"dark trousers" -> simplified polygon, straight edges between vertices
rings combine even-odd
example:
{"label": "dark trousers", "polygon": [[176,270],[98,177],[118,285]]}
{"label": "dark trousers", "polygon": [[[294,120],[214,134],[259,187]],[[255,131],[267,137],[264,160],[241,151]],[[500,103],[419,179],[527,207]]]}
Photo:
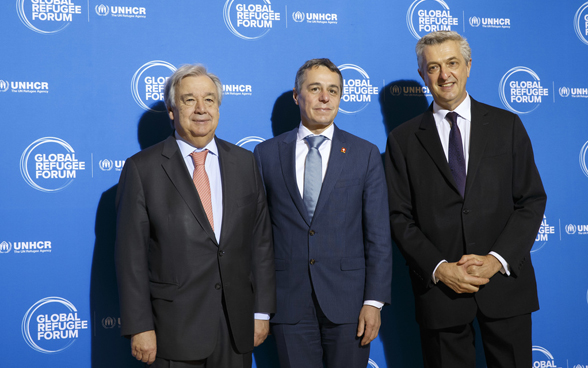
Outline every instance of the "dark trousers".
{"label": "dark trousers", "polygon": [[225,308],[223,303],[223,314],[222,312],[219,324],[219,331],[216,346],[210,356],[203,360],[191,361],[176,361],[163,359],[158,357],[152,365],[149,365],[149,368],[252,368],[252,352],[241,354],[236,351],[230,332]]}
{"label": "dark trousers", "polygon": [[360,346],[361,338],[356,337],[358,322],[346,324],[334,324],[325,317],[313,294],[312,301],[309,301],[307,310],[302,320],[296,324],[272,324],[271,329],[276,341],[281,368],[364,368],[368,365],[370,345]]}
{"label": "dark trousers", "polygon": [[[503,319],[490,319],[479,313],[477,317],[488,368],[499,368],[532,367],[532,323],[530,314]],[[475,354],[474,330],[473,322],[465,325],[437,330],[421,329],[421,343],[425,368],[474,368],[476,359]]]}

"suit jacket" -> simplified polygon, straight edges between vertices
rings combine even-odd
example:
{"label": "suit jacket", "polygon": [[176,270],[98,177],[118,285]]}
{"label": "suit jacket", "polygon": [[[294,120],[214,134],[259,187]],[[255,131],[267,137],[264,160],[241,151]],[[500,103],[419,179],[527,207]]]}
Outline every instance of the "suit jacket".
{"label": "suit jacket", "polygon": [[[416,302],[417,321],[425,328],[438,329],[467,323],[473,320],[478,309],[486,316],[492,318],[505,318],[532,312],[539,309],[534,271],[531,261],[530,253],[544,213],[546,197],[539,174],[534,161],[531,143],[518,116],[504,110],[480,103],[471,99],[471,127],[469,159],[464,199],[459,194],[440,141],[432,112],[432,106],[423,114],[401,125],[390,133],[385,156],[385,165],[389,189],[391,226],[394,240],[405,257],[409,266]],[[511,276],[498,273],[476,293],[459,295],[442,283],[432,284],[432,271],[442,259],[455,263],[465,254],[487,255],[491,250],[503,257],[511,267]]]}
{"label": "suit jacket", "polygon": [[197,192],[173,135],[164,141],[138,153],[127,160],[122,171],[117,194],[117,213],[116,266],[120,299],[122,334],[129,335],[154,329],[157,337],[157,356],[172,360],[198,360],[210,355],[216,343],[223,296],[232,333],[237,350],[242,353],[253,350],[254,326],[254,312],[275,312],[275,281],[270,222],[262,183],[252,153],[217,138],[223,195],[222,233],[218,244],[204,211]]}
{"label": "suit jacket", "polygon": [[298,323],[311,300],[310,296],[314,288],[319,305],[329,320],[335,323],[353,323],[357,321],[364,300],[376,300],[390,304],[392,261],[390,231],[387,219],[388,210],[385,178],[380,154],[376,146],[335,127],[328,166],[312,221],[309,217],[297,186],[295,170],[295,148],[298,128],[257,145],[254,152],[265,185],[272,223],[275,254],[277,298],[277,311],[271,321],[275,323]]}

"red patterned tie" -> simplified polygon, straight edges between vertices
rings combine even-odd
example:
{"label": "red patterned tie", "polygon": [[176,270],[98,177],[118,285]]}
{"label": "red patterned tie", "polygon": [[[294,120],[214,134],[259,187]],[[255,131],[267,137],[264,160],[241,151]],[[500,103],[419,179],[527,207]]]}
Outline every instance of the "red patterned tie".
{"label": "red patterned tie", "polygon": [[214,231],[213,213],[212,208],[210,184],[209,181],[208,176],[205,170],[205,163],[208,150],[205,150],[200,152],[193,151],[190,155],[192,158],[195,167],[193,177],[193,181],[201,200],[201,202],[207,216],[209,223]]}

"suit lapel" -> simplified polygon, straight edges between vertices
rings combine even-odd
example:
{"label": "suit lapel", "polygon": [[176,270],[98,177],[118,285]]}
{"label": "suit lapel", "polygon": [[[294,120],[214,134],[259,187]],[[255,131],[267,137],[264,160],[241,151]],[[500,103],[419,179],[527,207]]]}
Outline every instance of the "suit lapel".
{"label": "suit lapel", "polygon": [[[340,129],[336,126],[334,126],[334,131],[330,154],[326,173],[322,185],[319,197],[313,218],[316,218],[317,216],[328,201],[331,193],[336,183],[340,176],[342,170],[345,165],[347,154],[353,154],[353,150],[346,141]],[[346,152],[346,153],[341,152],[344,147]]]}
{"label": "suit lapel", "polygon": [[219,154],[219,161],[221,176],[223,205],[222,231],[221,229],[220,241],[223,241],[223,234],[230,234],[233,217],[229,215],[234,212],[231,206],[237,202],[233,197],[234,190],[231,190],[232,186],[239,183],[239,180],[233,176],[237,171],[235,168],[235,162],[230,151],[230,146],[223,141],[215,137],[216,142]]}
{"label": "suit lapel", "polygon": [[296,140],[298,132],[298,129],[294,129],[288,133],[285,137],[279,144],[280,165],[286,187],[296,207],[308,225],[310,225],[310,222],[307,209],[304,204],[297,185],[295,157],[296,153]]}
{"label": "suit lapel", "polygon": [[164,143],[162,155],[168,159],[162,163],[163,170],[165,171],[169,178],[184,200],[192,213],[201,226],[205,231],[216,243],[216,239],[200,200],[197,192],[192,180],[190,180],[188,171],[185,163],[175,139],[172,134]]}
{"label": "suit lapel", "polygon": [[442,174],[455,190],[459,192],[448,163],[439,137],[432,111],[432,104],[429,109],[425,113],[421,122],[420,130],[416,132],[416,136],[423,146]]}
{"label": "suit lapel", "polygon": [[467,197],[468,191],[474,181],[486,146],[488,135],[488,130],[490,121],[487,115],[488,111],[471,97],[471,123],[470,142],[469,155],[468,170],[466,180],[466,187],[465,192]]}

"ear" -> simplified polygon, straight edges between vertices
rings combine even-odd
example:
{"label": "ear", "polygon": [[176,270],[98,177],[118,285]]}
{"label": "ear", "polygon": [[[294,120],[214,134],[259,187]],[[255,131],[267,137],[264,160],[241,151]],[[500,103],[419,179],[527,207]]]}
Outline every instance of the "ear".
{"label": "ear", "polygon": [[174,115],[173,110],[171,107],[168,111],[168,115],[171,121],[173,122],[174,120]]}
{"label": "ear", "polygon": [[293,98],[296,104],[297,106],[298,104],[298,94],[295,87],[294,89],[293,87]]}
{"label": "ear", "polygon": [[424,83],[425,82],[426,82],[424,77],[423,73],[422,73],[420,68],[417,69],[418,73],[422,79]]}
{"label": "ear", "polygon": [[469,62],[467,68],[467,76],[469,79],[471,68],[472,60],[470,57]]}

